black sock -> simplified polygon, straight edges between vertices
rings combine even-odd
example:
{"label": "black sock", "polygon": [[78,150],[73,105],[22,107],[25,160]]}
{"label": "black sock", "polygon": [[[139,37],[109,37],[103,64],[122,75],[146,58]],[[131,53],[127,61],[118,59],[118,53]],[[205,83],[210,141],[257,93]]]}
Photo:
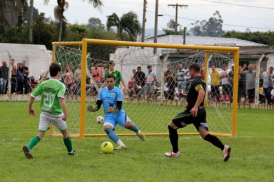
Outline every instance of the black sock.
{"label": "black sock", "polygon": [[224,148],[224,146],[222,142],[215,136],[209,134],[205,136],[204,140],[205,140],[212,143],[213,145],[221,149],[222,151]]}
{"label": "black sock", "polygon": [[169,132],[170,141],[173,147],[173,152],[176,153],[178,152],[178,135],[177,130],[172,128],[171,126],[168,126]]}

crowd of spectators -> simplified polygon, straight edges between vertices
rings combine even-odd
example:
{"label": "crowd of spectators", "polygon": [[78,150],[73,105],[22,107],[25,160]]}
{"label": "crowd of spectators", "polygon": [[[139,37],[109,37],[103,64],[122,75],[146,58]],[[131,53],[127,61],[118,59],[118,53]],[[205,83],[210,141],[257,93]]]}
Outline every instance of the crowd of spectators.
{"label": "crowd of spectators", "polygon": [[[156,74],[151,65],[147,65],[147,70],[142,71],[141,65],[132,70],[131,80],[127,86],[120,71],[116,70],[114,61],[110,61],[107,65],[105,64],[100,67],[95,62],[90,69],[90,73],[87,72],[87,84],[89,84],[91,79],[101,88],[107,84],[104,81],[107,74],[111,73],[115,75],[116,79],[116,86],[119,87],[120,82],[124,85],[124,93],[134,97],[153,99],[160,95],[161,90],[157,84]],[[24,94],[28,94],[30,91],[30,80],[28,76],[30,72],[26,65],[26,61],[19,62],[15,64],[15,59],[11,59],[11,70],[9,68],[6,61],[2,61],[2,65],[0,68],[0,94],[6,94],[7,90],[8,82],[11,81],[11,93]],[[212,89],[209,93],[209,99],[217,102],[226,101],[232,102],[233,98],[234,71],[234,66],[233,64],[229,70],[227,66],[223,66],[220,72],[217,70],[215,65],[211,65],[212,71],[210,74],[211,79],[210,83]],[[182,64],[178,64],[178,67],[174,71],[172,65],[169,64],[166,71],[164,73],[164,80],[165,84],[164,93],[165,99],[174,100],[177,86],[177,92],[187,93],[187,88],[190,82],[192,81],[189,75],[188,70],[183,68]],[[244,64],[243,66],[239,66],[238,75],[238,102],[250,103],[254,103],[255,99],[255,82],[257,73],[253,64],[248,65]],[[71,93],[80,95],[81,85],[81,64],[79,64],[77,69],[73,72],[69,66],[65,67],[65,71],[62,75],[61,79],[67,87],[67,93]],[[274,76],[273,72],[274,68],[270,67],[266,72],[261,68],[258,76],[263,80],[263,91],[268,104],[272,104],[273,100],[271,94],[273,88]],[[204,70],[201,66],[201,75],[204,79]],[[9,70],[11,73],[11,79],[9,79]]]}
{"label": "crowd of spectators", "polygon": [[[26,61],[21,62],[17,63],[17,67],[15,64],[15,60],[13,59],[11,59],[11,71],[9,68],[6,61],[2,61],[2,65],[0,68],[0,94],[7,94],[8,88],[8,82],[11,81],[11,93],[24,94],[28,94],[29,92],[29,80],[28,76],[30,72],[29,71],[28,67],[26,65]],[[9,80],[9,69],[11,72],[11,77]]]}
{"label": "crowd of spectators", "polygon": [[[211,94],[210,92],[211,99],[218,102],[223,101],[228,101],[233,102],[233,95],[234,73],[234,64],[232,64],[230,71],[227,66],[223,66],[223,68],[220,72],[216,70],[215,65],[212,65],[212,72],[210,73],[211,81]],[[243,66],[239,65],[238,76],[238,94],[237,92],[238,99],[238,103],[255,103],[255,87],[257,71],[255,69],[255,65],[251,64],[248,65],[244,64]],[[273,89],[274,74],[273,73],[273,67],[271,67],[266,71],[264,73],[262,67],[260,70],[259,79],[263,79],[263,90],[268,104],[272,104],[271,93]]]}

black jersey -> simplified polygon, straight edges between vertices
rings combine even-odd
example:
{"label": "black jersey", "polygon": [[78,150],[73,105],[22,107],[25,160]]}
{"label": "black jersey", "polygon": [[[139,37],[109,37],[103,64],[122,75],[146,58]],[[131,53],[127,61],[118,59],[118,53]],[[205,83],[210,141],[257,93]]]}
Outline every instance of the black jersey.
{"label": "black jersey", "polygon": [[[198,76],[194,78],[192,82],[191,81],[187,89],[187,110],[191,110],[194,106],[196,102],[198,97],[198,93],[197,91],[202,88],[204,89],[204,90],[206,94],[206,84],[204,80],[203,80],[201,76]],[[201,102],[200,106],[203,106],[204,104],[204,102]]]}

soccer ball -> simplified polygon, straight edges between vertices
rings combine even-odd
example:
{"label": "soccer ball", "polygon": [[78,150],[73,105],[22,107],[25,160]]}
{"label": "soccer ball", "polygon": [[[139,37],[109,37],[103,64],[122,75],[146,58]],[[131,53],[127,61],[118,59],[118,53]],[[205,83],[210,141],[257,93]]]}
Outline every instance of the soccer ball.
{"label": "soccer ball", "polygon": [[97,123],[99,124],[103,124],[104,122],[104,117],[100,116],[98,116],[97,119]]}
{"label": "soccer ball", "polygon": [[101,151],[104,153],[111,153],[113,150],[113,146],[111,142],[105,141],[107,142],[102,143],[101,147]]}

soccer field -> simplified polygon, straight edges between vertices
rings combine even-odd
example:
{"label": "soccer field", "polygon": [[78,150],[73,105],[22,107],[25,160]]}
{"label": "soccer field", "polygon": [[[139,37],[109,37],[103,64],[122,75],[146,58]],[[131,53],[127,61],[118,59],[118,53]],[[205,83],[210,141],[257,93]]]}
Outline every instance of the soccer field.
{"label": "soccer field", "polygon": [[[27,145],[30,140],[37,132],[40,111],[38,102],[34,102],[34,108],[37,112],[35,117],[28,115],[28,102],[0,102],[0,106],[1,110],[0,115],[0,141],[1,154],[0,167],[0,181],[82,181],[198,181],[274,181],[274,155],[273,151],[274,143],[274,132],[273,111],[267,110],[250,110],[238,109],[238,116],[237,137],[233,138],[220,137],[221,140],[232,148],[231,156],[229,162],[223,162],[221,151],[207,142],[202,140],[199,136],[179,136],[179,147],[181,154],[180,158],[172,159],[164,157],[164,153],[170,150],[171,147],[168,136],[151,137],[147,137],[147,141],[143,142],[137,137],[120,137],[129,149],[122,151],[115,151],[111,154],[104,154],[100,153],[101,142],[110,141],[107,137],[93,137],[82,139],[72,139],[74,148],[80,156],[68,156],[66,149],[61,138],[49,137],[47,134],[42,141],[32,150],[34,160],[27,160],[22,150],[22,145]],[[167,128],[168,120],[164,127]],[[68,129],[70,125],[68,122]]]}

